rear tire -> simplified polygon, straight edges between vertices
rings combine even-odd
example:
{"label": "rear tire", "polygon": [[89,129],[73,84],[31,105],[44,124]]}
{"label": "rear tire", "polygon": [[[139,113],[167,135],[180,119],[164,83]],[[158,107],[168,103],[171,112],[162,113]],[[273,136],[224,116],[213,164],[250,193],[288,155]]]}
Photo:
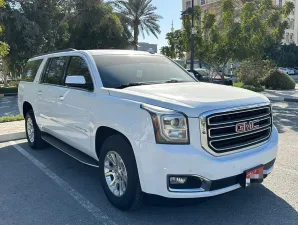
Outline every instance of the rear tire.
{"label": "rear tire", "polygon": [[43,149],[45,146],[45,142],[42,138],[41,136],[41,132],[36,122],[35,117],[33,110],[29,110],[26,114],[25,118],[25,122],[26,134],[27,140],[31,148],[36,149]]}
{"label": "rear tire", "polygon": [[99,164],[101,184],[106,195],[109,200],[114,206],[123,211],[134,210],[140,207],[142,200],[143,195],[140,184],[136,162],[132,147],[130,145],[121,135],[113,135],[105,140],[102,146],[100,153],[100,157]]}

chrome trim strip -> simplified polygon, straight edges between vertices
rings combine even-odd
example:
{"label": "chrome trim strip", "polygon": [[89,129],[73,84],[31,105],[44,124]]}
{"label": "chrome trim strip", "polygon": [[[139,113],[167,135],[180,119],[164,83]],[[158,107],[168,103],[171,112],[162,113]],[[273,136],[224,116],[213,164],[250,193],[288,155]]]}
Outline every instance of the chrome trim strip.
{"label": "chrome trim strip", "polygon": [[[208,143],[217,151],[224,151],[230,149],[238,148],[248,146],[246,145],[250,145],[261,141],[268,140],[268,138],[271,136],[272,130],[270,127],[270,131],[269,135],[256,141],[251,142],[247,144],[237,145],[232,147],[224,148],[216,148],[212,145],[213,144],[211,143],[215,141],[211,141]],[[253,147],[250,146],[248,147],[240,150],[244,150],[242,151],[249,149]],[[217,139],[216,141],[218,141]]]}
{"label": "chrome trim strip", "polygon": [[[224,137],[232,135],[237,135],[242,133],[238,133],[236,132],[223,135],[212,136],[211,134],[211,130],[215,130],[225,128],[231,127],[235,127],[237,125],[232,125],[230,126],[220,127],[214,128],[210,128],[208,131],[209,138],[215,138]],[[257,131],[263,128],[265,128],[269,126],[272,126],[271,119],[271,117],[268,117],[259,121],[263,121],[269,119],[270,119],[270,123],[266,125],[262,126],[257,129],[250,131],[251,132],[250,134],[254,133],[251,131]],[[235,138],[240,136],[234,136]]]}
{"label": "chrome trim strip", "polygon": [[[236,184],[225,188],[224,188],[212,191],[208,191],[204,192],[199,191],[198,193],[203,193],[201,194],[205,193],[204,197],[213,196],[221,194],[235,190],[242,187],[241,186],[240,184]],[[195,193],[195,191],[183,191],[175,189],[169,189],[169,191],[179,193]],[[188,190],[187,188],[186,190]]]}
{"label": "chrome trim strip", "polygon": [[240,107],[242,106],[231,108],[226,108],[213,110],[202,113],[199,117],[200,118],[208,117],[209,116],[213,114],[221,113],[230,112],[241,110],[244,110],[252,108],[257,108],[269,106],[268,107],[270,106],[270,103],[261,103],[259,104],[244,106]]}
{"label": "chrome trim strip", "polygon": [[267,170],[264,170],[264,174],[268,175],[273,171],[274,165],[272,167]]}
{"label": "chrome trim strip", "polygon": [[[231,108],[226,108],[213,110],[202,113],[199,117],[200,122],[201,140],[201,144],[204,149],[210,154],[217,157],[229,155],[237,153],[258,147],[267,143],[270,139],[270,137],[272,133],[272,128],[270,134],[270,135],[268,139],[260,143],[240,149],[232,151],[221,153],[217,153],[215,152],[209,147],[208,142],[207,120],[207,117],[213,114],[224,113],[232,113],[239,110],[248,110],[253,108],[270,107],[270,105],[270,103],[262,103],[258,104]],[[271,108],[270,108],[271,116],[272,118],[272,113]],[[248,120],[250,119],[245,119]]]}
{"label": "chrome trim strip", "polygon": [[187,189],[175,189],[169,188],[169,191],[172,192],[187,193],[200,192],[204,192],[206,191],[202,188]]}

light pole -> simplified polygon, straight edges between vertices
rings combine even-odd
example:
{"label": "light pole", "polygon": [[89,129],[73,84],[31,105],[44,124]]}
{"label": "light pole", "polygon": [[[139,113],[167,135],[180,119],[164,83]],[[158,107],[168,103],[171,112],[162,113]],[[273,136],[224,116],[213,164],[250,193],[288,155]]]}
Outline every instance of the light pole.
{"label": "light pole", "polygon": [[187,9],[183,12],[182,11],[182,16],[185,15],[190,15],[190,13],[192,17],[191,20],[191,41],[190,45],[191,55],[191,63],[190,70],[193,71],[194,69],[194,36],[196,33],[196,31],[194,27],[194,0],[192,0],[192,6]]}
{"label": "light pole", "polygon": [[191,27],[192,25],[191,38],[191,71],[195,70],[194,69],[194,37],[195,33],[194,24],[194,0],[192,0],[192,22]]}

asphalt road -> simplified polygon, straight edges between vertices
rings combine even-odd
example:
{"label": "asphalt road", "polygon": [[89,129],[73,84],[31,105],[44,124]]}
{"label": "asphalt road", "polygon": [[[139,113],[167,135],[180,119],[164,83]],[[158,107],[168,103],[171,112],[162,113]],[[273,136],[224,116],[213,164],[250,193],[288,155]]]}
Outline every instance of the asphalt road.
{"label": "asphalt road", "polygon": [[245,190],[241,189],[230,193],[212,198],[204,202],[192,202],[182,206],[177,206],[181,201],[152,201],[143,206],[140,210],[133,212],[122,212],[114,208],[107,200],[101,188],[97,169],[83,165],[52,147],[39,151],[31,150],[24,140],[16,142],[14,147],[11,143],[0,143],[0,225],[37,225],[41,224],[58,225],[91,225],[96,224],[119,225],[185,225],[198,224],[209,225],[219,224],[234,225],[259,224],[265,225],[269,224],[292,225],[298,225],[298,104],[292,103],[274,103],[275,123],[280,133],[280,149],[274,172],[267,178],[263,184]]}
{"label": "asphalt road", "polygon": [[9,96],[7,97],[0,97],[0,117],[5,116],[19,115],[19,111],[17,103],[17,97],[15,96]]}

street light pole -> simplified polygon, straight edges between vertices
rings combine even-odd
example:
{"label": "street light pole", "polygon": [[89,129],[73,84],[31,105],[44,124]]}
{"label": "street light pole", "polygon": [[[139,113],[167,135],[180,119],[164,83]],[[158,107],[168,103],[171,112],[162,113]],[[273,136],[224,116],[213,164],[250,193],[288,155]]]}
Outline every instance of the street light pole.
{"label": "street light pole", "polygon": [[194,28],[194,0],[192,0],[192,22],[191,27],[192,25],[191,36],[191,66],[190,68],[192,72],[194,69],[194,37],[195,33]]}

